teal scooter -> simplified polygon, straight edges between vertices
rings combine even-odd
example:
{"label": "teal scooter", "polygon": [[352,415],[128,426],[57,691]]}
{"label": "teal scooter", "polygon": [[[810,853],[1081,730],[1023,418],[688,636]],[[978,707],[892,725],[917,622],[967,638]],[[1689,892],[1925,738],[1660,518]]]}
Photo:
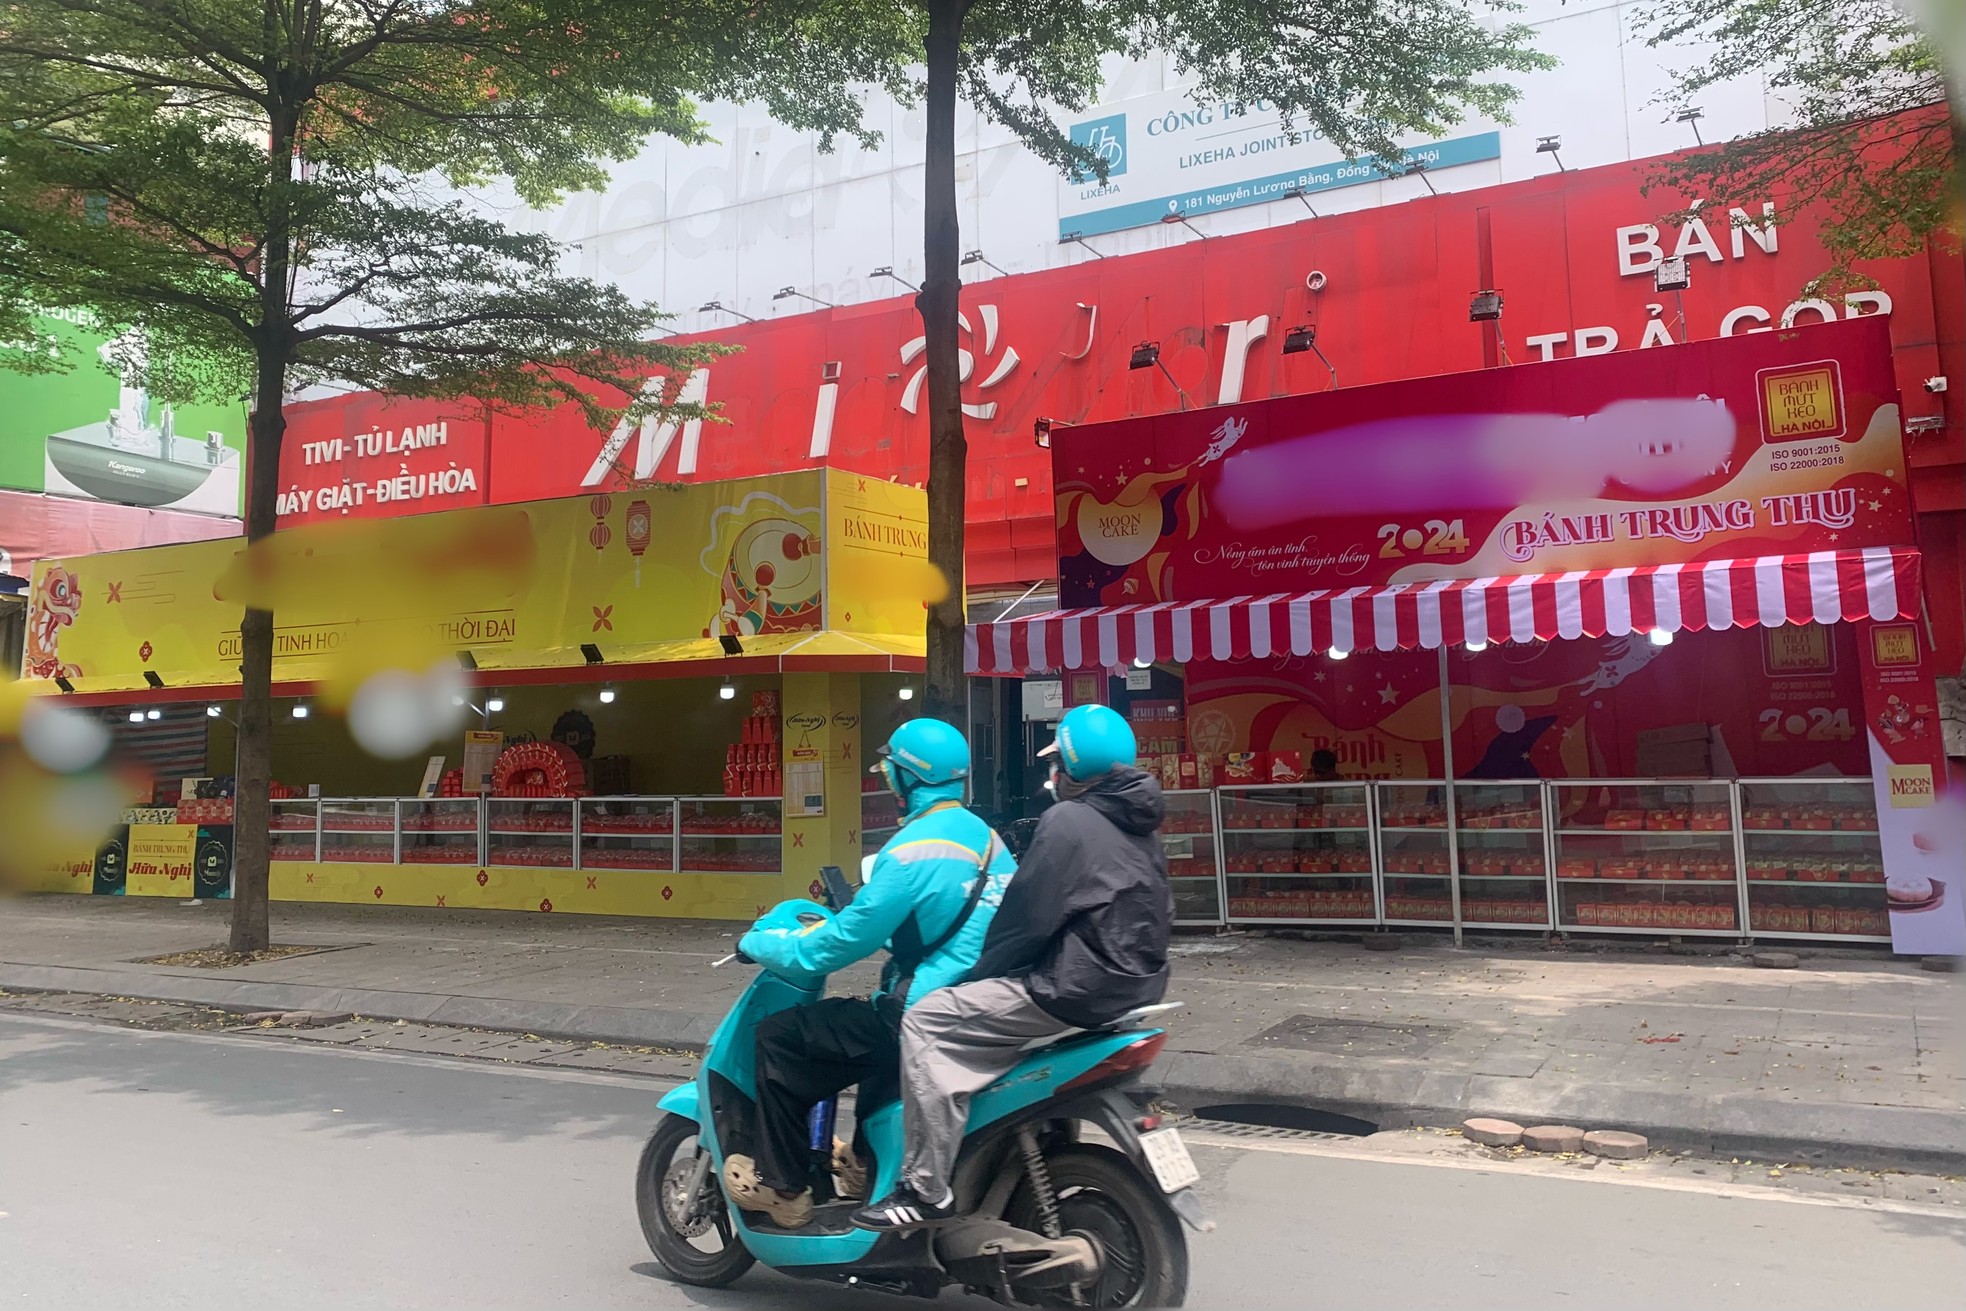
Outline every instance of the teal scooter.
{"label": "teal scooter", "polygon": [[[898,1234],[859,1230],[848,1219],[858,1202],[820,1198],[809,1223],[791,1231],[728,1204],[721,1182],[726,1142],[743,1140],[755,1114],[754,1031],[765,1016],[824,996],[826,980],[788,979],[761,969],[713,1035],[696,1080],[670,1091],[659,1103],[665,1113],[642,1152],[636,1175],[637,1208],[646,1239],[659,1263],[679,1282],[705,1287],[726,1287],[758,1261],[786,1275],[931,1299],[952,1284],[1011,1306],[1179,1307],[1189,1276],[1183,1221],[1201,1231],[1210,1228],[1193,1190],[1199,1174],[1176,1129],[1162,1124],[1138,1082],[1167,1039],[1150,1021],[1176,1004],[1144,1008],[1099,1031],[1074,1031],[1036,1049],[1006,1077],[974,1097],[953,1184],[965,1219],[943,1227]],[[903,1145],[900,1105],[858,1106],[873,1196],[885,1196],[896,1182]],[[810,924],[833,912],[813,901],[789,901],[758,921],[765,928]],[[831,1157],[833,1107],[823,1102],[811,1117],[816,1165]],[[828,899],[841,906],[850,892],[836,867],[821,871]]]}

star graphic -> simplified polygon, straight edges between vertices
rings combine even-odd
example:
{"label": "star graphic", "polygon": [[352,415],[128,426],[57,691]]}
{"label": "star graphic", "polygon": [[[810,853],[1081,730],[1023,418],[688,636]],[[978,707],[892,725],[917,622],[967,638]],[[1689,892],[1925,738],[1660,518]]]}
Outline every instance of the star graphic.
{"label": "star graphic", "polygon": [[1881,501],[1877,499],[1872,499],[1867,503],[1867,507],[1870,511],[1875,512],[1881,510]]}
{"label": "star graphic", "polygon": [[1327,674],[1323,671],[1316,671],[1313,676],[1315,682],[1322,683],[1327,681]]}
{"label": "star graphic", "polygon": [[591,607],[594,618],[592,630],[596,632],[603,630],[613,631],[614,626],[611,620],[611,615],[614,607],[612,605],[604,607],[597,606]]}
{"label": "star graphic", "polygon": [[1832,532],[1828,536],[1828,540],[1832,542],[1839,540],[1840,534]]}
{"label": "star graphic", "polygon": [[1382,704],[1396,704],[1398,697],[1397,691],[1392,685],[1388,684],[1379,688],[1379,696]]}

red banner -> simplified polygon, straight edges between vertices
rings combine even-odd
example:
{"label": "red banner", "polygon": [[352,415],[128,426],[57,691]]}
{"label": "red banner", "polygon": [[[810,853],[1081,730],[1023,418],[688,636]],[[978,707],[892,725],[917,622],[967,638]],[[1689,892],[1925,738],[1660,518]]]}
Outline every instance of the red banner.
{"label": "red banner", "polygon": [[[290,406],[282,447],[279,513],[282,526],[348,517],[371,518],[487,504],[490,482],[488,417],[476,407],[449,402],[397,399],[364,393],[329,401]],[[551,493],[503,498],[511,502],[538,499]]]}
{"label": "red banner", "polygon": [[1966,781],[1950,768],[1944,751],[1931,654],[1917,622],[1868,624],[1861,627],[1859,645],[1862,660],[1864,717],[1884,860],[1894,950],[1900,954],[1959,955],[1966,952]]}
{"label": "red banner", "polygon": [[1062,604],[1073,607],[1270,594],[1446,578],[1491,577],[1909,544],[1915,539],[1886,325],[1870,320],[1690,344],[1656,354],[1628,353],[1437,377],[1077,429],[1055,436]]}

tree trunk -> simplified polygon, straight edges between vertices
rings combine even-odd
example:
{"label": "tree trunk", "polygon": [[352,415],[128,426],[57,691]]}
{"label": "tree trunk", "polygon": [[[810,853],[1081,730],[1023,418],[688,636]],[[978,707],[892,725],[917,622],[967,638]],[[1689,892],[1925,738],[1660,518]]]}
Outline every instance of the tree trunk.
{"label": "tree trunk", "polygon": [[926,160],[924,188],[924,284],[916,300],[925,326],[929,430],[928,507],[930,559],[948,581],[948,597],[928,610],[926,711],[967,731],[964,663],[964,534],[966,503],[966,444],[961,406],[959,353],[960,237],[955,171],[955,116],[964,0],[931,0],[926,48]]}
{"label": "tree trunk", "polygon": [[[241,622],[241,699],[238,729],[235,790],[233,903],[229,947],[234,952],[260,951],[269,946],[270,783],[272,776],[272,697],[273,613],[248,608]],[[248,547],[270,535],[276,527],[279,454],[284,428],[284,357],[261,347],[257,370],[257,385],[249,433],[250,453],[246,513]]]}
{"label": "tree trunk", "polygon": [[[245,516],[248,549],[276,531],[280,454],[284,430],[284,401],[293,233],[290,218],[296,116],[278,100],[269,118],[269,185],[267,234],[260,274],[260,320],[256,343],[255,394],[248,439],[248,481]],[[241,695],[235,782],[233,905],[229,944],[233,952],[260,951],[269,946],[270,783],[272,778],[272,702],[273,612],[248,608],[241,622]]]}

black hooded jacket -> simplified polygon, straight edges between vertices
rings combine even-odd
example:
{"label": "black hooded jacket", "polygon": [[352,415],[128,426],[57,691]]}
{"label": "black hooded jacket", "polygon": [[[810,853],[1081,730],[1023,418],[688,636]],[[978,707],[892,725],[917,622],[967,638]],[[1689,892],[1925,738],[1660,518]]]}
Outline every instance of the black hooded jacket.
{"label": "black hooded jacket", "polygon": [[1102,1027],[1134,1008],[1159,1002],[1166,992],[1173,907],[1165,856],[1156,833],[1166,813],[1159,783],[1144,771],[1124,768],[1101,778],[1077,798],[1060,802],[1045,812],[990,927],[981,956],[970,979],[1009,977],[1023,981],[1038,1006],[1061,1023],[1082,1028]]}

